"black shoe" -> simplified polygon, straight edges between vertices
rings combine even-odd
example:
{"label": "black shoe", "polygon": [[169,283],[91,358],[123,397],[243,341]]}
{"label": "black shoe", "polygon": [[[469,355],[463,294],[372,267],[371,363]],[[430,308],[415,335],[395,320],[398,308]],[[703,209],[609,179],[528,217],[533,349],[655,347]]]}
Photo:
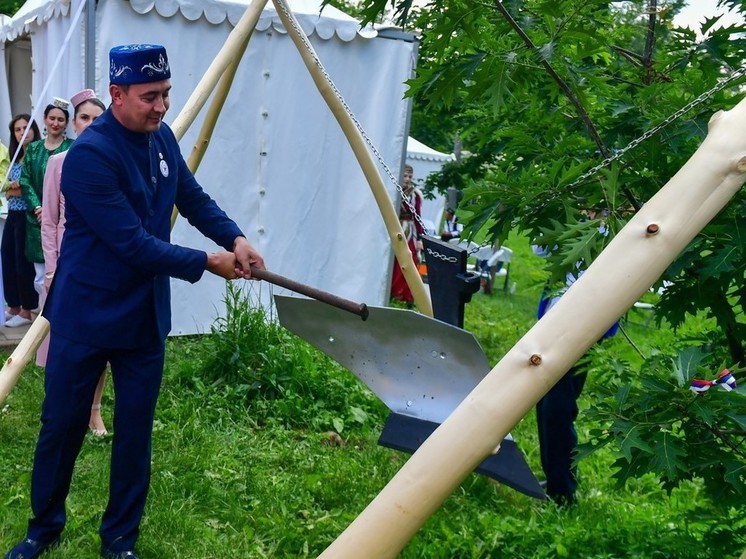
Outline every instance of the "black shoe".
{"label": "black shoe", "polygon": [[124,551],[115,551],[102,547],[100,554],[102,558],[107,559],[139,559],[138,555],[134,551],[130,550]]}
{"label": "black shoe", "polygon": [[577,499],[574,493],[570,494],[549,494],[548,492],[547,496],[559,507],[565,507],[572,506],[577,504]]}
{"label": "black shoe", "polygon": [[58,536],[50,542],[44,543],[27,538],[20,542],[4,555],[4,559],[35,559],[47,551],[56,547],[60,544],[60,537]]}

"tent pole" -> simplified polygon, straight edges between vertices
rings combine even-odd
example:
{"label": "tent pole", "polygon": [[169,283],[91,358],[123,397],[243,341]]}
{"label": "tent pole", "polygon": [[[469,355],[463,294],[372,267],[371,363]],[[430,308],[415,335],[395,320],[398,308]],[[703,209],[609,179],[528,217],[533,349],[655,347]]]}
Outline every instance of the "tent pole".
{"label": "tent pole", "polygon": [[[255,0],[247,9],[239,22],[231,32],[226,42],[193,94],[176,120],[172,128],[179,140],[193,122],[221,75],[232,62],[236,68],[267,0]],[[0,405],[4,402],[10,392],[17,383],[22,372],[49,331],[49,321],[40,315],[34,321],[20,343],[5,362],[0,372]],[[218,95],[226,95],[232,78],[226,82],[226,90]],[[200,103],[198,108],[192,107],[190,103]],[[200,155],[196,160],[196,166],[202,160]],[[218,105],[222,107],[222,102]]]}
{"label": "tent pole", "polygon": [[550,311],[529,330],[412,456],[373,501],[321,555],[319,559],[372,559],[395,558],[417,531],[477,465],[497,448],[503,438],[586,351],[659,277],[676,257],[738,191],[746,179],[746,103],[746,98],[730,111],[717,113],[710,119],[708,135],[700,147],[678,173],[650,200],[645,204]]}
{"label": "tent pole", "polygon": [[343,131],[356,157],[367,180],[378,206],[391,239],[395,254],[419,311],[428,316],[433,317],[432,305],[429,295],[415,266],[396,210],[386,191],[383,181],[370,152],[360,132],[340,101],[336,96],[324,76],[323,67],[305,35],[301,36],[300,27],[284,0],[273,0],[283,24],[296,46],[313,80]]}
{"label": "tent pole", "polygon": [[85,37],[85,83],[86,87],[95,90],[95,55],[96,33],[96,10],[97,2],[94,0],[88,0],[86,8]]}

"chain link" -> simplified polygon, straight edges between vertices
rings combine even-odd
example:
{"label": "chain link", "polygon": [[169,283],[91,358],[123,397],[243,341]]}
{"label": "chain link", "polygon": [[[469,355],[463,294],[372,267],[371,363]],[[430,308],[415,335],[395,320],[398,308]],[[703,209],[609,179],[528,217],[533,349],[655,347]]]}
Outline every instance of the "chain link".
{"label": "chain link", "polygon": [[427,254],[432,256],[435,258],[451,263],[458,263],[458,258],[454,256],[447,256],[429,248],[425,248]]}
{"label": "chain link", "polygon": [[621,149],[615,152],[613,156],[604,159],[600,163],[584,173],[565,188],[571,190],[586,180],[593,176],[599,171],[616,161],[620,159],[627,153],[642,143],[656,134],[661,130],[711,97],[716,93],[725,88],[729,83],[746,74],[746,66],[743,66],[728,77],[722,80],[711,89],[703,93],[686,105],[677,110],[663,121],[654,127],[650,129]]}
{"label": "chain link", "polygon": [[338,89],[316,54],[306,35],[299,26],[295,18],[287,6],[285,0],[277,0],[277,3],[286,17],[290,22],[294,30],[303,43],[305,48],[312,57],[316,65],[321,72],[328,85],[336,97],[372,152],[375,156],[391,182],[396,188],[402,200],[409,208],[411,213],[419,224],[423,231],[427,231],[425,224],[406,194],[393,173],[386,163],[382,156],[344,99],[341,93]]}

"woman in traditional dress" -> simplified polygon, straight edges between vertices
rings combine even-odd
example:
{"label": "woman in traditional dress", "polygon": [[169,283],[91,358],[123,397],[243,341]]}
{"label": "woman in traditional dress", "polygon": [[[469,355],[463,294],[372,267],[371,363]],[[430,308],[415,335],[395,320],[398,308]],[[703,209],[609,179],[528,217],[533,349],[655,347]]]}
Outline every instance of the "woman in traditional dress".
{"label": "woman in traditional dress", "polygon": [[41,246],[41,231],[43,188],[44,177],[49,158],[53,155],[66,151],[72,143],[72,139],[66,138],[66,128],[69,121],[68,102],[63,100],[55,98],[54,103],[47,106],[44,111],[45,136],[43,140],[33,142],[27,147],[21,174],[20,183],[23,196],[28,206],[26,216],[26,244],[25,251],[27,259],[34,264],[35,271],[34,286],[38,294],[42,293],[44,278],[44,258]]}
{"label": "woman in traditional dress", "polygon": [[[402,187],[405,197],[402,201],[399,214],[400,220],[416,270],[419,263],[418,251],[421,247],[419,237],[425,233],[421,220],[422,194],[414,186],[412,181],[413,169],[410,165],[405,165],[403,174]],[[405,302],[408,307],[412,307],[414,300],[413,296],[399,264],[395,258],[391,288],[391,297],[398,300]]]}
{"label": "woman in traditional dress", "polygon": [[[25,149],[31,143],[42,138],[37,125],[28,114],[20,114],[13,118],[9,125],[10,133],[9,154],[11,158],[18,152],[11,166],[5,193],[8,207],[7,217],[3,230],[0,254],[2,261],[2,273],[4,293],[8,307],[5,312],[5,327],[18,327],[30,324],[32,320],[31,311],[39,307],[39,295],[34,288],[34,265],[25,257],[26,229],[26,216],[27,206],[22,194],[19,180],[21,175]],[[24,139],[24,133],[30,121],[31,125]]]}
{"label": "woman in traditional dress", "polygon": [[[42,200],[41,241],[45,269],[43,299],[45,299],[55,273],[64,231],[65,217],[64,209],[65,205],[64,197],[61,192],[61,174],[63,164],[67,151],[49,157],[44,179]],[[71,97],[74,114],[72,122],[73,129],[77,137],[105,111],[105,106],[96,96],[93,90],[86,89]],[[102,436],[108,434],[101,416],[101,402],[106,374],[104,369],[101,375],[94,396],[89,423],[89,427],[94,436]],[[49,340],[48,336],[37,351],[37,364],[45,367]]]}

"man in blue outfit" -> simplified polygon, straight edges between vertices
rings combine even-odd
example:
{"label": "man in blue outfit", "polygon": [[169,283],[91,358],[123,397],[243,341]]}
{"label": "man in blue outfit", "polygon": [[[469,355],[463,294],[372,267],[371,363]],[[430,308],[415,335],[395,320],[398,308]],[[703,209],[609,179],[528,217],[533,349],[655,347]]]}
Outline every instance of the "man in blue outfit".
{"label": "man in blue outfit", "polygon": [[[66,520],[65,501],[69,490],[73,468],[86,433],[94,389],[107,362],[111,365],[115,396],[114,421],[109,499],[100,528],[102,558],[138,558],[134,551],[149,485],[153,418],[163,371],[165,339],[171,327],[169,276],[196,283],[206,270],[226,279],[251,278],[250,266],[264,269],[263,257],[249,244],[240,229],[201,188],[183,160],[173,132],[161,121],[169,107],[170,70],[165,49],[158,45],[126,45],[110,50],[110,108],[76,141],[66,157],[62,173],[62,191],[66,200],[66,229],[54,280],[43,312],[51,323],[51,340],[46,371],[41,431],[37,442],[31,485],[32,518],[29,522],[26,538],[5,555],[5,559],[32,559],[58,544]],[[170,244],[170,217],[174,204],[193,226],[226,250],[211,253]]]}
{"label": "man in blue outfit", "polygon": [[[540,449],[541,465],[546,477],[546,495],[558,505],[567,505],[575,503],[577,486],[576,469],[574,462],[578,438],[574,424],[579,412],[578,401],[586,380],[587,372],[581,365],[575,365],[553,386],[537,404],[536,412]],[[539,320],[561,297],[550,297],[547,287],[541,297],[537,313]],[[573,273],[568,273],[566,277],[566,288],[570,287],[583,273],[580,269]],[[615,335],[619,328],[618,321],[603,335],[600,341]],[[548,251],[536,245],[533,249],[537,255],[548,256]],[[596,213],[586,209],[585,214],[591,219],[596,218]],[[601,224],[598,232],[603,235],[608,234],[605,225]]]}
{"label": "man in blue outfit", "polygon": [[[541,465],[546,477],[545,491],[548,497],[559,505],[575,504],[577,484],[574,456],[578,438],[574,424],[579,412],[578,401],[586,380],[587,372],[582,366],[576,365],[568,370],[565,374],[545,395],[537,404],[536,411],[540,450]],[[544,293],[540,302],[537,315],[540,319],[559,298],[547,299]],[[617,332],[619,324],[615,323],[601,338],[605,339],[612,336]]]}

